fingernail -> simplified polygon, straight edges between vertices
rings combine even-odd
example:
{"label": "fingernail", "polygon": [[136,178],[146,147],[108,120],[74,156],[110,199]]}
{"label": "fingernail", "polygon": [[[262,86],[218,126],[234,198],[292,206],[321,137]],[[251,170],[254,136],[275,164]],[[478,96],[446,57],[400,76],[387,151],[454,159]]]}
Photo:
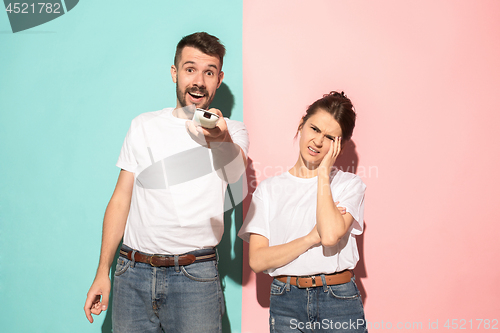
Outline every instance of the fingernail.
{"label": "fingernail", "polygon": [[104,312],[107,308],[107,306],[105,305],[104,306],[103,304],[102,309]]}

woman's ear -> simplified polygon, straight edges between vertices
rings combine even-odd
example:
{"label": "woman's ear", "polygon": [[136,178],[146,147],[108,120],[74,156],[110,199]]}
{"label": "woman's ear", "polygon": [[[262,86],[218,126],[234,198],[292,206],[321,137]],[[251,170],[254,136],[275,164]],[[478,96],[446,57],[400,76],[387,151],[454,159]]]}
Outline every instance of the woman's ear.
{"label": "woman's ear", "polygon": [[304,117],[301,118],[303,119],[301,119],[298,127],[297,130],[296,134],[294,138],[296,139],[299,135],[302,129],[303,129],[304,121]]}
{"label": "woman's ear", "polygon": [[296,139],[299,135],[303,127],[303,120],[302,118],[297,129],[296,135],[295,135],[294,139]]}

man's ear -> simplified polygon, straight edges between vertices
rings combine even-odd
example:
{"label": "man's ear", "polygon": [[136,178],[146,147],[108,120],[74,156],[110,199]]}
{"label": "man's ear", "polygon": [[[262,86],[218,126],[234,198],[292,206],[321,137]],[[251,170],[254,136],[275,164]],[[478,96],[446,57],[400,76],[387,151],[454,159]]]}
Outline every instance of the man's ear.
{"label": "man's ear", "polygon": [[223,80],[224,76],[224,72],[222,71],[221,70],[218,76],[218,80],[219,80],[218,84],[217,89],[219,88]]}
{"label": "man's ear", "polygon": [[172,81],[175,83],[177,83],[177,70],[175,66],[176,65],[172,65],[171,67],[171,71]]}

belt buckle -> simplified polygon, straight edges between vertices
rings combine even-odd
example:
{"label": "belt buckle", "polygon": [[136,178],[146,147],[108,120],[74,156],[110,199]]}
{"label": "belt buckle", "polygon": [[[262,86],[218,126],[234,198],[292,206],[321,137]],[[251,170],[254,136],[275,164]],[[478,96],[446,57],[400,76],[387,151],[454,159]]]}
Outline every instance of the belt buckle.
{"label": "belt buckle", "polygon": [[313,275],[309,277],[312,279],[312,286],[310,287],[317,287],[315,277],[317,277]]}
{"label": "belt buckle", "polygon": [[[310,276],[304,276],[301,278],[311,278],[312,284],[310,287],[317,287],[315,279],[316,276],[312,275],[308,275]],[[299,279],[302,277],[296,277],[296,284],[298,288],[309,288],[306,286],[300,286]]]}
{"label": "belt buckle", "polygon": [[154,265],[152,259],[153,261],[154,256],[155,257],[161,258],[163,256],[155,255],[151,255],[150,257],[149,255],[149,260],[148,260],[150,265],[154,267],[161,267],[159,266]]}

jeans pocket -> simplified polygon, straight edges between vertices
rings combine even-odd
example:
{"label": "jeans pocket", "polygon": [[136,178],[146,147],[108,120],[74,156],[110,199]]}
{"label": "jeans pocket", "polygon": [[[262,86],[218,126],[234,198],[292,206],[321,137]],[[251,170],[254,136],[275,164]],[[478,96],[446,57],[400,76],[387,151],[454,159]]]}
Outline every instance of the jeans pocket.
{"label": "jeans pocket", "polygon": [[196,263],[185,266],[181,266],[180,268],[183,274],[187,277],[193,280],[203,282],[208,282],[217,280],[219,278],[215,260],[211,261]]}
{"label": "jeans pocket", "polygon": [[350,282],[342,284],[328,286],[329,294],[338,299],[352,299],[359,298],[360,294],[358,289],[354,281],[352,279]]}
{"label": "jeans pocket", "polygon": [[286,283],[284,283],[275,279],[273,279],[273,281],[271,285],[271,289],[270,292],[271,296],[278,296],[284,294],[286,287]]}
{"label": "jeans pocket", "polygon": [[116,266],[115,273],[114,275],[117,276],[122,275],[130,267],[131,261],[127,259],[120,257],[118,257]]}

